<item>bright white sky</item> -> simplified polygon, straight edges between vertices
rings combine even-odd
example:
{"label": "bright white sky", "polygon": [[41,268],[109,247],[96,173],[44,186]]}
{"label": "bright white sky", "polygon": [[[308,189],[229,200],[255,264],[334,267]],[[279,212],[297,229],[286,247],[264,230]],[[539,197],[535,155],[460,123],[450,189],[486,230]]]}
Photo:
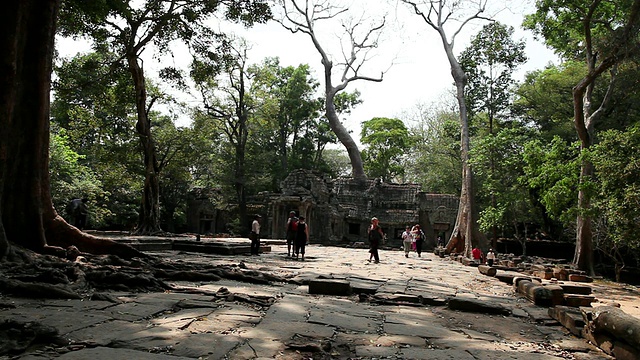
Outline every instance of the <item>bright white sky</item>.
{"label": "bright white sky", "polygon": [[[367,64],[369,71],[362,74],[378,78],[381,71],[386,71],[383,82],[372,82],[358,81],[350,84],[346,91],[360,90],[363,103],[345,120],[345,126],[353,132],[354,140],[359,141],[360,123],[375,117],[401,117],[403,111],[411,110],[419,103],[429,104],[451,89],[453,83],[447,58],[438,34],[419,17],[410,13],[401,5],[389,7],[370,0],[339,0],[335,3],[350,3],[349,13],[356,17],[362,16],[362,9],[366,9],[367,15],[373,18],[385,11],[388,15],[384,34],[375,58]],[[231,29],[238,35],[244,37],[252,46],[249,55],[251,63],[259,63],[266,57],[279,57],[282,66],[309,64],[314,71],[314,77],[321,81],[323,74],[320,58],[309,37],[302,33],[293,34],[274,21],[245,30],[238,26],[220,25],[221,29],[227,32]],[[543,68],[551,62],[557,62],[557,58],[528,32],[519,28],[524,14],[533,12],[532,0],[510,1],[493,0],[489,2],[509,5],[494,18],[515,28],[514,39],[525,39],[528,61],[517,74],[517,80],[522,80],[526,72]],[[322,35],[321,42],[327,51],[338,55],[340,27],[317,28]],[[472,36],[476,34],[486,22],[477,20],[467,25],[466,30],[457,36],[454,51],[458,53],[464,50]],[[89,50],[70,39],[59,39],[58,49],[63,56],[73,55],[79,50]],[[186,70],[190,60],[187,52],[178,50],[173,57],[165,57],[165,62],[171,62]],[[146,76],[155,77],[150,71],[163,67],[149,59],[145,61]],[[180,125],[186,125],[187,119],[183,118]],[[150,57],[150,48],[144,54]],[[334,85],[340,79],[334,78]]]}

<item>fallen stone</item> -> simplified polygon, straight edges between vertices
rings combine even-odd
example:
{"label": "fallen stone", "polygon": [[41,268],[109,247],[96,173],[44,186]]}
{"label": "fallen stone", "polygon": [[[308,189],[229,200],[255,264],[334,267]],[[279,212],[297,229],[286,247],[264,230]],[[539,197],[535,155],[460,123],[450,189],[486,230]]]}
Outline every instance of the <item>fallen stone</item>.
{"label": "fallen stone", "polygon": [[545,280],[550,280],[552,277],[553,279],[553,272],[551,271],[536,271],[532,274],[535,276]]}
{"label": "fallen stone", "polygon": [[592,288],[589,286],[577,284],[574,284],[560,283],[559,286],[561,286],[565,294],[571,294],[590,295],[592,292]]}
{"label": "fallen stone", "polygon": [[616,340],[620,340],[625,342],[634,348],[640,353],[640,319],[630,316],[618,308],[602,306],[590,310],[587,308],[581,308],[583,315],[587,321],[587,326],[595,333],[605,332]]}
{"label": "fallen stone", "polygon": [[340,296],[347,296],[351,294],[352,290],[351,286],[349,282],[344,280],[326,279],[317,279],[309,281],[309,293],[312,294],[335,295]]}
{"label": "fallen stone", "polygon": [[513,283],[514,277],[517,275],[505,273],[501,273],[497,272],[495,276],[498,280],[507,284],[512,285]]}
{"label": "fallen stone", "polygon": [[616,360],[638,360],[640,357],[639,350],[621,341],[615,341],[613,348],[613,355]]}
{"label": "fallen stone", "polygon": [[549,316],[557,321],[570,331],[573,335],[577,336],[581,336],[583,330],[585,325],[585,322],[580,311],[574,308],[565,306],[557,306],[549,308],[548,312]]}
{"label": "fallen stone", "polygon": [[506,315],[510,315],[511,311],[499,304],[494,304],[490,303],[480,300],[471,298],[459,297],[455,297],[450,299],[449,300],[448,305],[449,309],[462,311],[467,312],[484,313],[489,314]]}
{"label": "fallen stone", "polygon": [[496,268],[486,265],[479,265],[478,268],[479,272],[485,275],[493,277],[496,276],[497,271]]}
{"label": "fallen stone", "polygon": [[591,330],[588,326],[584,326],[582,333],[582,337],[591,343],[599,348],[604,352],[609,355],[613,355],[614,339],[607,334],[603,333],[596,333]]}
{"label": "fallen stone", "polygon": [[554,285],[547,286],[537,285],[530,281],[518,281],[517,291],[536,305],[548,307],[558,305],[562,305],[564,301],[562,289],[558,286]]}
{"label": "fallen stone", "polygon": [[565,304],[572,307],[587,307],[591,306],[591,303],[595,301],[595,297],[590,295],[568,294],[564,294]]}
{"label": "fallen stone", "polygon": [[569,274],[568,278],[570,281],[579,282],[589,282],[587,283],[593,282],[593,278],[590,277],[585,275],[577,274]]}
{"label": "fallen stone", "polygon": [[553,277],[557,279],[558,280],[563,281],[568,280],[568,275],[569,275],[567,270],[563,268],[554,268],[553,271]]}

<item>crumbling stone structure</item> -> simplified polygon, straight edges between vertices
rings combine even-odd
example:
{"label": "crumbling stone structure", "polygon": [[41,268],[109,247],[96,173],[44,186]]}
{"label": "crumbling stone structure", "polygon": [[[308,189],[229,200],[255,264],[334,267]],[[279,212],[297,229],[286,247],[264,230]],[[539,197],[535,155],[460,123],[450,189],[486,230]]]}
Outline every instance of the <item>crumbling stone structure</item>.
{"label": "crumbling stone structure", "polygon": [[347,178],[332,180],[307,170],[298,170],[293,172],[282,182],[282,194],[261,194],[259,203],[265,204],[263,216],[264,234],[274,238],[284,238],[287,218],[290,211],[305,216],[309,225],[311,243],[334,244],[346,244],[359,241],[366,241],[368,228],[371,218],[375,216],[380,220],[380,224],[387,235],[387,245],[397,246],[401,244],[401,235],[407,225],[420,224],[427,237],[426,248],[434,247],[438,234],[447,240],[454,226],[457,213],[458,197],[453,195],[429,194],[422,192],[418,184],[387,184],[378,179],[362,182]]}
{"label": "crumbling stone structure", "polygon": [[[401,246],[401,235],[406,226],[420,224],[427,237],[424,247],[428,249],[434,247],[438,235],[448,240],[455,223],[459,198],[453,195],[431,194],[423,192],[417,184],[395,184],[385,183],[378,179],[361,182],[349,178],[329,179],[321,174],[306,170],[295,170],[281,183],[282,193],[263,192],[249,199],[247,206],[249,217],[259,213],[262,217],[261,238],[284,239],[289,211],[295,211],[297,215],[305,216],[310,232],[310,242],[331,245],[367,242],[367,230],[372,217],[377,217],[387,237],[386,246]],[[228,209],[218,209],[209,194],[199,190],[190,201],[188,212],[189,231],[203,233],[222,233],[230,220],[232,211]]]}

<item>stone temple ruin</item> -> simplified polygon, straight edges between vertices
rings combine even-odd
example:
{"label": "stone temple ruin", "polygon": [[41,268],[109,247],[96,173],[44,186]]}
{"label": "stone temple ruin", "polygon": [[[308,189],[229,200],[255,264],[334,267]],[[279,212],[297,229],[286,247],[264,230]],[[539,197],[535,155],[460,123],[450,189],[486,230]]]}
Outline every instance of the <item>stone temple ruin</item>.
{"label": "stone temple ruin", "polygon": [[[362,183],[349,178],[343,178],[332,180],[307,170],[295,170],[282,183],[282,193],[263,192],[250,199],[248,204],[249,214],[260,214],[262,218],[262,238],[284,239],[286,223],[290,210],[306,217],[309,228],[310,243],[330,245],[349,244],[356,242],[366,242],[368,226],[372,217],[377,217],[387,237],[387,246],[401,246],[401,233],[407,225],[420,224],[427,237],[425,245],[426,249],[435,247],[437,235],[446,240],[450,237],[456,218],[459,198],[453,195],[429,194],[422,192],[418,184],[392,184],[376,179]],[[230,218],[228,210],[217,207],[210,202],[207,195],[200,195],[189,202],[188,219],[189,231],[203,233],[217,233],[225,231],[225,224]]]}

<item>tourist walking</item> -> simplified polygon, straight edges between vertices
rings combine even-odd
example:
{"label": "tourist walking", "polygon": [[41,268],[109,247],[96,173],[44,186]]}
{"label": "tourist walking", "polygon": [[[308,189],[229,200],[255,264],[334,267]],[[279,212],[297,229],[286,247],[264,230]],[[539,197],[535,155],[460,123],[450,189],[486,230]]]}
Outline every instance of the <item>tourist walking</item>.
{"label": "tourist walking", "polygon": [[494,262],[495,262],[496,256],[492,248],[490,248],[487,253],[486,256],[487,265],[492,266],[493,266]]}
{"label": "tourist walking", "polygon": [[292,256],[295,252],[295,247],[296,233],[298,221],[295,211],[291,211],[289,214],[289,217],[287,221],[286,228],[287,253],[288,257]]}
{"label": "tourist walking", "polygon": [[308,234],[309,228],[305,221],[305,216],[300,216],[298,220],[297,225],[295,245],[295,256],[297,260],[300,253],[301,257],[301,260],[304,261],[305,254],[305,250],[308,239]]}
{"label": "tourist walking", "polygon": [[413,237],[411,231],[411,227],[407,225],[405,230],[402,234],[403,248],[405,253],[405,257],[407,258],[409,257],[409,253],[412,249],[411,250],[413,239]]}
{"label": "tourist walking", "polygon": [[88,210],[87,204],[88,200],[85,196],[82,199],[78,198],[74,199],[69,203],[67,207],[67,211],[71,219],[74,226],[80,230],[83,230],[86,225]]}
{"label": "tourist walking", "polygon": [[370,247],[370,251],[371,255],[369,261],[373,256],[375,263],[379,263],[379,257],[378,250],[379,246],[382,241],[384,234],[382,230],[379,225],[379,220],[374,216],[371,221],[371,225],[368,230],[368,236]]}
{"label": "tourist walking", "polygon": [[261,215],[255,215],[252,223],[251,232],[249,236],[251,243],[251,255],[260,255],[260,223]]}
{"label": "tourist walking", "polygon": [[421,257],[422,247],[425,239],[425,235],[423,231],[421,229],[419,224],[416,224],[411,231],[415,242],[416,251],[418,255],[418,257]]}

